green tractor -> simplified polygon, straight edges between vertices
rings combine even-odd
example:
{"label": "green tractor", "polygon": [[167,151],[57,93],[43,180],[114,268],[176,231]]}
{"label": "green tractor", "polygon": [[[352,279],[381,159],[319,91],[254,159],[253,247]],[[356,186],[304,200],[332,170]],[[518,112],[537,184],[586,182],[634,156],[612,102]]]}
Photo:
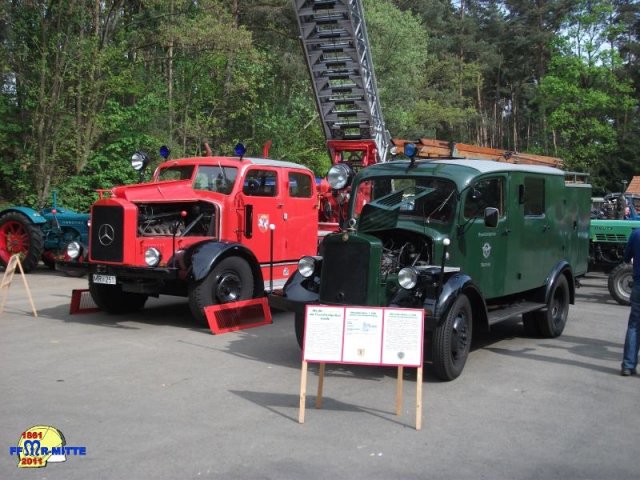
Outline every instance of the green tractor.
{"label": "green tractor", "polygon": [[623,258],[624,250],[629,237],[634,229],[640,228],[640,217],[636,212],[636,203],[640,204],[640,199],[631,195],[609,194],[592,211],[590,226],[589,271],[600,271],[608,274],[608,288],[612,298],[622,305],[629,305],[633,279],[632,265],[624,263]]}
{"label": "green tractor", "polygon": [[44,264],[53,269],[57,258],[64,254],[66,245],[72,241],[78,241],[86,245],[88,241],[89,225],[88,226],[89,214],[77,212],[57,206],[57,195],[54,191],[52,206],[38,211],[26,206],[12,206],[5,209],[0,209],[0,267],[6,266],[13,255],[18,253],[23,271],[27,273],[35,269],[41,260]]}

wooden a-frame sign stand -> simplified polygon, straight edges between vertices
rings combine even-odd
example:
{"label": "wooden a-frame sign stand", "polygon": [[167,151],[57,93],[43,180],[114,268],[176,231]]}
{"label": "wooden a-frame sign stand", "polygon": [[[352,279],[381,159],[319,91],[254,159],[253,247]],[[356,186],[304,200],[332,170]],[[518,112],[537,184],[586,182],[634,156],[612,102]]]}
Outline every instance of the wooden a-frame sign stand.
{"label": "wooden a-frame sign stand", "polygon": [[[416,430],[421,430],[422,420],[422,400],[423,366],[417,367],[416,390],[416,404],[415,408],[416,416],[415,426]],[[305,410],[307,383],[308,362],[303,359],[301,373],[300,396],[298,423],[304,424]],[[396,415],[400,416],[402,414],[403,394],[403,380],[404,366],[397,366],[396,394]],[[319,363],[318,385],[315,406],[316,409],[322,409],[322,401],[325,367],[325,363]]]}
{"label": "wooden a-frame sign stand", "polygon": [[30,291],[18,254],[15,255],[11,256],[8,263],[1,282],[0,285],[0,290],[2,290],[2,302],[0,305],[0,313],[3,312],[6,300],[7,300],[9,288],[11,284],[17,266],[19,268],[34,316],[37,317],[37,313]]}
{"label": "wooden a-frame sign stand", "polygon": [[404,367],[417,368],[416,391],[416,430],[420,430],[422,422],[423,345],[424,333],[424,311],[419,309],[368,307],[355,307],[308,305],[305,312],[305,327],[301,374],[299,413],[299,423],[304,423],[308,367],[308,362],[319,363],[319,373],[316,408],[321,409],[326,363],[397,367],[396,394],[396,415],[402,415]]}

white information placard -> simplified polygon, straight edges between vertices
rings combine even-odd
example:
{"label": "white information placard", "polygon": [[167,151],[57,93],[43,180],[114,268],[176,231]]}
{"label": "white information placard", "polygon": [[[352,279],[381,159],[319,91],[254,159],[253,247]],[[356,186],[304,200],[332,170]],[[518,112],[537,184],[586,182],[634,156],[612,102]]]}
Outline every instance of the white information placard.
{"label": "white information placard", "polygon": [[381,357],[383,318],[383,310],[370,308],[345,308],[345,324],[343,344],[343,363],[356,363],[379,364],[381,361]]}
{"label": "white information placard", "polygon": [[423,311],[411,309],[384,309],[384,333],[382,345],[382,363],[386,365],[421,366],[423,358],[423,344],[424,330]]}
{"label": "white information placard", "polygon": [[346,363],[375,365],[419,367],[423,362],[424,326],[424,311],[419,309],[367,307],[343,307],[314,305],[306,307],[306,315],[303,351],[303,360],[310,362]]}
{"label": "white information placard", "polygon": [[303,354],[303,358],[308,361],[325,362],[341,362],[342,358],[342,344],[344,324],[344,307],[333,307],[307,306],[306,311],[305,333],[304,337]]}

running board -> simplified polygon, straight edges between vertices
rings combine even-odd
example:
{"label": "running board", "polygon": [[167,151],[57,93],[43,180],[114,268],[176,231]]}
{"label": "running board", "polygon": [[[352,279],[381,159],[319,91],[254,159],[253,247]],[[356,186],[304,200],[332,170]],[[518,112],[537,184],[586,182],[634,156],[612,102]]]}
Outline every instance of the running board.
{"label": "running board", "polygon": [[490,310],[488,313],[488,324],[491,325],[528,312],[539,310],[546,307],[546,303],[540,303],[524,301],[516,304],[513,304],[503,308],[498,308],[494,310]]}

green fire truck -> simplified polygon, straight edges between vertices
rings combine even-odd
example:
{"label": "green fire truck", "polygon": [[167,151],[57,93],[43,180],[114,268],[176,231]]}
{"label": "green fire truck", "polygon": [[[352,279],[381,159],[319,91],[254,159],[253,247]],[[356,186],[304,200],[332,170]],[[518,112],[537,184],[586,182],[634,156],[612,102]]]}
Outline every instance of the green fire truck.
{"label": "green fire truck", "polygon": [[415,159],[411,155],[412,145],[405,145],[405,154],[410,158],[370,166],[359,173],[353,181],[348,224],[342,231],[328,235],[321,244],[319,255],[302,258],[294,275],[289,278],[279,299],[272,302],[295,312],[295,327],[298,343],[303,344],[306,305],[387,306],[425,309],[425,324],[435,375],[444,380],[453,380],[461,374],[467,360],[474,331],[521,314],[527,335],[555,337],[562,333],[567,320],[569,305],[574,303],[576,279],[588,271],[591,185],[552,167],[455,158],[432,160]]}

